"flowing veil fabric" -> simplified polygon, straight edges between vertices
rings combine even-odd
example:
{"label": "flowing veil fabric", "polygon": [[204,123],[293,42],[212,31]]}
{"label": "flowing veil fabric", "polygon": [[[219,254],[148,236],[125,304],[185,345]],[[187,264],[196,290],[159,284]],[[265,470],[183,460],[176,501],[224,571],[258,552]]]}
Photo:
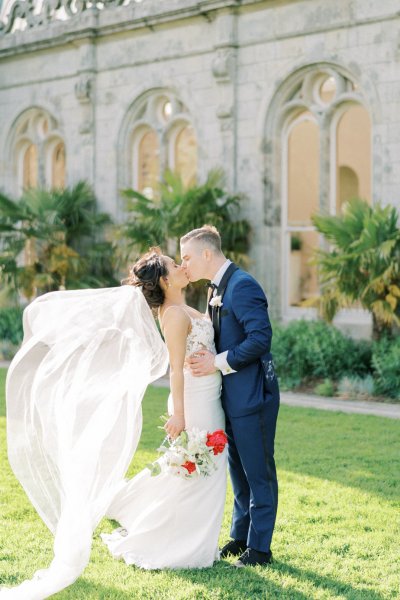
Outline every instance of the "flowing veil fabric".
{"label": "flowing veil fabric", "polygon": [[121,483],[139,441],[142,423],[141,402],[147,385],[167,371],[168,355],[141,290],[130,285],[117,288],[54,292],[39,297],[24,310],[24,343],[9,367],[6,386],[8,455],[11,467],[40,516],[54,535],[54,558],[50,566],[19,586],[1,590],[0,599],[42,600],[71,584],[83,571],[89,560],[93,530],[104,515]]}

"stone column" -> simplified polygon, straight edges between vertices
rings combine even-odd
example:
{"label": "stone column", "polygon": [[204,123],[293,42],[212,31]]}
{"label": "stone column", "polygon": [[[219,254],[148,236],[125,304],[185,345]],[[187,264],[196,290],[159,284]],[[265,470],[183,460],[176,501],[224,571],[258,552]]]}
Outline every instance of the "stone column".
{"label": "stone column", "polygon": [[75,85],[75,95],[79,105],[79,120],[76,152],[75,156],[79,158],[79,164],[76,165],[76,173],[79,173],[79,178],[86,180],[95,187],[96,169],[96,135],[95,112],[95,94],[96,72],[96,51],[94,40],[84,40],[79,47],[80,63],[80,68],[78,72],[78,79]]}
{"label": "stone column", "polygon": [[216,112],[220,125],[222,140],[222,166],[226,175],[226,181],[228,189],[233,192],[237,191],[237,113],[236,109],[237,95],[237,19],[236,10],[228,14],[222,14],[217,17],[216,30],[215,56],[212,63],[212,72],[218,86],[219,98]]}

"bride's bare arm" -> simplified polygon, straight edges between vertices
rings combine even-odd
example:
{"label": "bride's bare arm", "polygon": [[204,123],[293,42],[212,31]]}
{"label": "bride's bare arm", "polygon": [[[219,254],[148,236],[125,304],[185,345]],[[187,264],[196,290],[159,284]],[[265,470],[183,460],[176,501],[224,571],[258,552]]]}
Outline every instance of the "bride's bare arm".
{"label": "bride's bare arm", "polygon": [[163,320],[164,331],[164,335],[169,354],[170,368],[170,384],[173,403],[173,414],[166,423],[165,428],[168,434],[175,439],[185,428],[184,407],[184,377],[183,372],[186,350],[186,342],[190,321],[189,317],[183,310],[178,307],[171,307]]}

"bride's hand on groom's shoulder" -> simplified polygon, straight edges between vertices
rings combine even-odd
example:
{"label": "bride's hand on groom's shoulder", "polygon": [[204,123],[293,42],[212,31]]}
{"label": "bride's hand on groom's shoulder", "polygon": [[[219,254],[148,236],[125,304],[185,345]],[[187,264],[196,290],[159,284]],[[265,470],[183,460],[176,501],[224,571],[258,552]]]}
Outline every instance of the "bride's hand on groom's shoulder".
{"label": "bride's hand on groom's shoulder", "polygon": [[184,415],[177,414],[171,416],[165,424],[164,428],[169,436],[174,440],[185,428],[185,422]]}
{"label": "bride's hand on groom's shoulder", "polygon": [[200,350],[190,356],[185,360],[193,376],[199,377],[211,374],[216,372],[217,370],[214,363],[215,359],[215,355],[211,352],[207,350]]}

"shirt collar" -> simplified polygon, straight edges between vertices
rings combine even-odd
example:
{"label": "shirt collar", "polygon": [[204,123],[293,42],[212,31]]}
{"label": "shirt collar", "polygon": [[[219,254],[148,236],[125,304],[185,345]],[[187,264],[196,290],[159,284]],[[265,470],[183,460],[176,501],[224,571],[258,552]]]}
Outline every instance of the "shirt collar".
{"label": "shirt collar", "polygon": [[232,261],[231,262],[228,258],[220,268],[215,275],[212,280],[212,281],[215,285],[219,286],[220,283],[225,273]]}

